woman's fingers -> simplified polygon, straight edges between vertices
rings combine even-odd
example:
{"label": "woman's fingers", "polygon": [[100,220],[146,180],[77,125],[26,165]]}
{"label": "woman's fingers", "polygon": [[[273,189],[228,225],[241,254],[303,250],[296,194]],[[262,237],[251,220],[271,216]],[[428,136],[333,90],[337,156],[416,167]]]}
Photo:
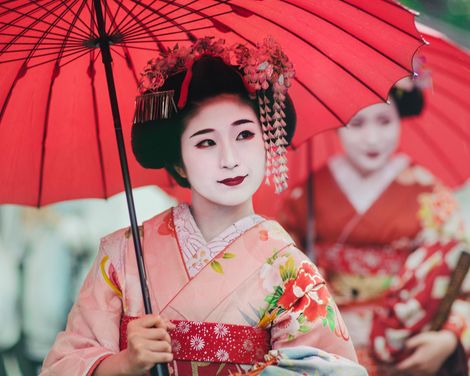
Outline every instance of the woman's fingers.
{"label": "woman's fingers", "polygon": [[162,328],[135,328],[135,329],[128,331],[128,341],[131,341],[135,337],[150,340],[159,341],[163,341],[171,344],[171,339],[168,331]]}
{"label": "woman's fingers", "polygon": [[162,317],[157,314],[150,314],[141,317],[135,320],[129,321],[128,327],[132,328],[136,327],[151,328],[157,327],[155,328],[173,329],[174,325],[167,319]]}

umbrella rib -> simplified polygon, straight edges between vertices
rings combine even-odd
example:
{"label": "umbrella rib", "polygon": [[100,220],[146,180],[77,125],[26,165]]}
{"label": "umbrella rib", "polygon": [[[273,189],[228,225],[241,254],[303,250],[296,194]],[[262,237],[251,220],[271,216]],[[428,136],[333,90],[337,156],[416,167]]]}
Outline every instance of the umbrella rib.
{"label": "umbrella rib", "polygon": [[[49,45],[54,46],[63,44],[59,41],[56,42],[42,42],[39,44],[44,45]],[[14,42],[14,45],[37,45],[37,43],[35,42]],[[0,42],[0,45],[7,45],[11,44],[11,42]],[[71,43],[68,45],[79,45],[78,43],[76,44],[71,44]],[[9,36],[13,36],[13,34],[9,34]],[[11,51],[5,51],[5,53],[9,52]],[[49,39],[51,38],[46,38]]]}
{"label": "umbrella rib", "polygon": [[[63,56],[70,56],[74,54],[79,53],[85,50],[89,50],[89,48],[84,46],[80,47],[82,48],[77,47],[72,49],[67,49],[67,52],[74,51],[70,53]],[[20,58],[16,58],[8,59],[0,61],[0,64],[13,62],[18,61],[31,61],[31,58],[30,58],[18,57]],[[48,60],[42,61],[41,62],[37,64],[32,64],[28,66],[31,67],[35,67],[48,63],[52,61],[57,60],[57,56],[53,58]],[[57,51],[53,51],[53,52],[35,55],[34,58],[44,57],[48,56],[57,55]]]}
{"label": "umbrella rib", "polygon": [[256,12],[250,10],[250,12],[270,23],[289,33],[310,46],[317,51],[331,62],[348,74],[365,87],[382,101],[386,101],[388,99],[381,96],[378,92],[352,72],[341,64],[333,59],[324,52],[319,48],[312,43],[307,40],[294,31],[290,30],[286,27],[275,23],[267,18],[268,17],[263,16]]}
{"label": "umbrella rib", "polygon": [[428,109],[429,107],[429,112],[434,114],[434,115],[442,120],[442,124],[445,124],[449,126],[449,127],[457,137],[465,139],[470,139],[470,133],[466,133],[458,124],[454,122],[452,118],[435,106],[430,103]]}
{"label": "umbrella rib", "polygon": [[[180,26],[200,21],[204,19],[211,19],[208,17],[204,18],[201,18],[196,20],[192,20],[180,23],[179,22],[179,26]],[[135,37],[140,37],[144,35],[145,33],[137,30],[134,34],[127,34],[126,37],[129,36],[134,38]],[[213,28],[213,25],[208,25],[208,26],[197,28],[190,28],[184,30],[191,31],[195,31],[209,28]],[[174,27],[175,26],[169,25],[171,26],[167,26],[160,28],[154,30],[160,32],[166,29],[170,29]],[[232,13],[232,11],[224,11],[226,12],[219,13],[215,15],[214,16],[214,17],[224,15],[230,13]],[[161,34],[157,34],[157,36],[161,35],[165,35],[181,33],[181,31],[176,31],[174,32]],[[152,26],[156,26],[158,25],[154,25]]]}
{"label": "umbrella rib", "polygon": [[[382,101],[386,101],[388,98],[384,98],[375,90],[349,70],[338,62],[334,60],[319,48],[298,34],[288,29],[284,26],[275,23],[267,18],[268,17],[263,16],[256,12],[250,10],[251,13],[268,22],[278,27],[296,37],[300,40],[307,44],[325,57],[331,62],[337,66],[360,83],[376,96]],[[336,118],[341,121],[342,125],[345,122],[342,120],[333,112]],[[222,24],[233,31],[234,29],[223,23],[220,23]]]}
{"label": "umbrella rib", "polygon": [[[172,18],[173,23],[177,20],[191,15],[198,14],[198,15],[203,14],[200,18],[178,23],[178,27],[187,24],[197,22],[208,19],[209,21],[215,17],[234,12],[232,10],[226,11],[216,14],[210,16],[202,13],[202,11],[225,4],[226,0],[223,3],[219,2],[215,4],[209,5],[205,7],[200,9],[195,9],[188,6],[196,1],[192,1],[190,4],[180,5],[174,1],[172,1],[173,6],[174,5],[179,7],[164,15],[166,17],[170,14],[178,10],[185,10],[189,11],[185,14]],[[159,22],[156,21],[146,26],[152,28],[169,23],[168,21],[163,21]],[[140,35],[139,30],[136,30],[134,25],[134,28],[128,29],[126,32],[126,34]],[[167,25],[169,26],[160,27],[155,30],[159,31],[170,28],[175,27],[175,25]],[[185,29],[188,30],[194,30],[192,29]]]}
{"label": "umbrella rib", "polygon": [[[156,22],[156,24],[151,27],[156,26],[167,23],[173,24],[170,26],[174,28],[176,20],[182,17],[185,17],[191,14],[191,12],[186,13],[186,14],[171,18],[171,20],[168,19],[169,15],[177,11],[186,9],[176,4],[176,0],[164,1],[165,5],[157,9],[150,8],[151,4],[147,6],[143,6],[143,8],[149,10],[149,14],[142,18],[142,22],[152,17],[153,14],[157,13],[160,19],[166,18],[163,22],[158,19],[149,22],[149,24],[152,24]],[[127,22],[126,28],[123,28],[123,34],[132,33],[138,31],[138,29],[136,29],[136,25],[130,25]],[[175,9],[171,10],[167,13],[162,13],[161,10],[170,5],[174,5]],[[186,7],[194,3],[197,0],[193,0],[189,4],[184,5]],[[143,10],[136,16],[138,16],[145,10]],[[133,2],[137,4],[137,0]],[[149,27],[151,25],[146,25]]]}
{"label": "umbrella rib", "polygon": [[[141,37],[124,37],[122,41],[127,43],[139,41],[142,42],[149,40],[147,39],[143,36]],[[177,34],[181,34],[181,31],[173,31],[175,32],[171,32],[159,34],[156,35],[157,37],[171,35]],[[208,29],[212,29],[214,27],[210,26],[204,26],[202,27],[196,28],[189,30],[192,31],[196,31]]]}
{"label": "umbrella rib", "polygon": [[64,40],[61,51],[59,51],[51,78],[47,100],[46,105],[46,111],[44,119],[44,124],[42,141],[41,148],[41,155],[39,181],[38,196],[37,201],[37,205],[39,208],[42,200],[44,178],[44,173],[46,153],[46,143],[48,132],[50,111],[52,96],[53,89],[55,81],[60,73],[60,62],[64,57],[64,50],[66,46],[67,36],[71,33],[84,6],[84,2],[82,2],[78,12],[74,14],[72,22],[68,23],[69,27],[64,36]]}
{"label": "umbrella rib", "polygon": [[[164,51],[165,50],[163,46],[153,34],[151,30],[148,30],[148,28],[146,24],[140,20],[137,16],[133,15],[133,9],[135,9],[135,6],[134,8],[129,10],[130,9],[125,8],[124,5],[122,4],[123,9],[124,7],[128,15],[130,15],[134,19],[137,24],[140,24],[143,29],[147,31],[147,35],[148,34],[152,37],[152,42],[156,43],[156,44],[160,51]],[[116,26],[116,30],[118,30],[117,28]],[[123,40],[124,39],[120,40],[123,41]]]}
{"label": "umbrella rib", "polygon": [[[351,2],[347,0],[339,0],[358,10],[371,16],[376,19],[388,25],[406,35],[407,35],[413,39],[418,41],[424,44],[423,39],[412,34],[400,28],[386,20],[354,4],[351,4]],[[381,1],[385,2],[390,5],[398,7],[401,9],[405,10],[407,10],[400,5],[401,4],[396,4],[392,2],[384,0]]]}
{"label": "umbrella rib", "polygon": [[[146,47],[134,46],[129,46],[131,45],[127,46],[126,47],[132,50],[148,51],[155,52],[158,50],[155,48]],[[186,39],[159,39],[160,42],[185,42],[188,40]],[[142,40],[143,42],[146,40]]]}
{"label": "umbrella rib", "polygon": [[[62,59],[60,65],[61,68],[69,64],[85,55],[89,52],[90,52],[90,49],[86,48],[85,48],[81,51],[76,52],[73,54],[64,54],[62,57]],[[72,56],[75,55],[73,58],[64,62],[65,58]],[[33,66],[33,67],[43,64],[41,63],[39,64]]]}
{"label": "umbrella rib", "polygon": [[58,74],[58,66],[57,63],[54,69],[53,77],[50,83],[46,105],[46,112],[44,121],[43,126],[43,132],[41,146],[41,157],[40,164],[39,183],[37,201],[37,205],[38,209],[41,205],[43,189],[45,156],[46,150],[45,145],[47,137],[50,109],[50,105],[52,97],[52,91],[53,85],[55,81],[55,78]]}
{"label": "umbrella rib", "polygon": [[[3,63],[8,62],[22,60],[24,60],[26,64],[29,60],[36,56],[33,56],[36,51],[37,47],[40,45],[43,40],[47,38],[47,36],[51,31],[55,24],[60,21],[60,17],[56,17],[53,23],[44,31],[42,31],[43,34],[39,37],[38,41],[34,47],[34,48],[30,49],[30,51],[27,57],[25,58],[21,58],[6,60],[3,61]],[[0,56],[3,54],[3,50],[1,54],[0,52]],[[4,50],[6,49],[6,45],[3,49]],[[38,23],[41,20],[37,20]],[[47,54],[45,55],[49,55],[51,54]],[[75,0],[76,3],[77,0]],[[64,35],[61,36],[64,37]],[[25,29],[24,32],[26,31]]]}
{"label": "umbrella rib", "polygon": [[[29,31],[30,31],[41,33],[45,31],[43,30],[34,28],[29,25],[26,27],[21,26],[9,23],[7,23],[0,21],[0,24],[4,26],[18,28],[22,30],[22,33]],[[55,36],[61,37],[56,39],[61,40],[64,35],[59,33],[54,32],[50,32],[47,34],[51,35],[55,35]],[[21,37],[25,37],[36,38],[38,37],[27,36],[24,36],[16,34],[14,34],[17,38]],[[78,38],[72,38],[78,41],[82,41],[82,39]],[[37,20],[34,24],[40,23],[39,22],[41,21]],[[6,35],[4,34],[2,33],[2,35]]]}
{"label": "umbrella rib", "polygon": [[90,15],[90,20],[91,24],[90,26],[86,26],[91,30],[90,37],[95,36],[95,32],[92,30],[98,30],[98,27],[97,22],[95,19],[95,17],[94,12],[95,12],[94,8],[90,7],[91,6],[87,3],[89,2],[85,0],[86,6]]}
{"label": "umbrella rib", "polygon": [[61,3],[75,16],[74,21],[75,19],[85,26],[86,30],[83,30],[77,26],[75,22],[73,22],[74,27],[79,28],[77,29],[81,31],[85,34],[89,34],[87,33],[93,34],[93,30],[79,17],[80,14],[83,10],[83,6],[85,2],[86,4],[86,0],[83,0],[80,10],[78,14],[74,12],[74,10],[68,5],[66,0],[60,0]]}
{"label": "umbrella rib", "polygon": [[[340,124],[344,125],[347,123],[343,120],[342,120],[340,116],[329,106],[315,93],[309,88],[306,84],[296,77],[294,77],[294,80],[299,83],[300,87],[301,86],[320,103],[324,106],[324,107],[333,117],[337,119]],[[242,39],[254,46],[256,45],[253,41],[244,36],[237,31],[235,30],[231,27],[227,25],[222,23],[223,25],[233,33]]]}
{"label": "umbrella rib", "polygon": [[[152,9],[153,4],[155,4],[157,0],[153,0],[149,5],[144,6],[138,1],[133,1],[136,8],[139,4],[142,9],[133,17],[138,17],[146,10]],[[120,29],[124,35],[129,32],[134,31],[136,26],[131,23],[132,19],[129,19],[125,25],[121,25]],[[154,10],[154,14],[156,12],[160,17],[162,10],[167,7],[171,4],[175,2],[176,0],[169,1],[165,2],[164,1],[164,5]],[[145,21],[153,16],[152,12],[148,12],[150,13],[141,19],[140,18],[141,22],[146,22]],[[174,10],[164,14],[167,16],[176,10]],[[163,22],[168,22],[167,20]]]}
{"label": "umbrella rib", "polygon": [[[55,29],[56,28],[64,31],[68,31],[68,29],[64,27],[60,26],[55,23],[54,25],[49,22],[46,22],[43,18],[39,21],[49,26],[53,25]],[[60,15],[55,14],[53,9],[49,13],[58,18],[62,21],[69,25],[71,24],[66,20],[63,17],[66,12],[64,12]],[[37,0],[30,0],[32,1],[46,11],[48,9],[38,4]],[[78,33],[74,33],[79,37],[86,38],[86,33],[82,34]],[[79,28],[77,27],[78,30],[84,32]],[[74,4],[77,2],[76,0]]]}
{"label": "umbrella rib", "polygon": [[[128,9],[123,17],[116,26],[116,30],[121,30],[127,26],[130,22],[132,22],[133,18],[130,18],[130,14],[136,9],[138,5],[134,2],[132,9]],[[123,9],[122,3],[123,2],[118,0],[114,0],[117,5],[117,10],[114,19],[116,19],[119,10]],[[154,4],[154,3],[159,0],[153,0],[153,1],[150,5],[150,6]],[[110,29],[109,28],[108,33],[108,35],[112,33]],[[138,17],[143,11],[143,9],[139,14],[135,15]],[[126,22],[125,26],[123,26],[124,22]]]}
{"label": "umbrella rib", "polygon": [[[15,34],[15,37],[8,43],[12,44],[21,37],[23,37],[25,33],[29,30],[37,31],[44,34],[44,30],[37,30],[32,28],[32,26],[37,24],[41,21],[39,19],[35,19],[35,20],[32,25],[28,26],[28,28],[26,28],[13,24],[9,23],[7,24],[3,22],[0,21],[0,24],[3,24],[7,26],[15,27],[20,28],[22,29],[20,33],[19,34]],[[5,46],[4,46],[0,52],[0,56],[8,49],[10,45],[9,44]],[[44,38],[43,34],[39,39],[41,42]],[[61,37],[61,41],[63,38],[62,34],[53,34],[58,35]],[[46,13],[47,16],[50,13]],[[55,6],[58,7],[58,5]],[[38,9],[33,9],[36,10]],[[38,41],[37,44],[39,43]]]}
{"label": "umbrella rib", "polygon": [[100,123],[98,113],[98,108],[95,83],[95,73],[94,64],[95,62],[92,57],[90,60],[91,73],[92,71],[91,78],[91,83],[90,81],[92,93],[93,113],[94,118],[95,122],[95,131],[97,143],[97,148],[98,152],[101,176],[103,193],[103,197],[108,198],[108,191],[106,181],[106,176],[104,166],[104,162],[102,146],[101,140],[100,127],[99,128]]}
{"label": "umbrella rib", "polygon": [[[35,8],[31,9],[25,13],[23,13],[19,12],[19,9],[23,8],[29,5],[29,3],[28,2],[24,2],[24,3],[17,7],[15,9],[19,15],[18,14],[17,18],[6,24],[10,24],[21,20],[32,13],[38,12],[39,8]],[[0,17],[5,15],[11,13],[11,8],[6,7],[2,4],[4,4],[3,2],[0,6],[1,7],[7,10],[3,11],[5,12],[0,13]],[[47,5],[54,2],[54,0],[51,0]],[[2,31],[2,28],[0,28],[0,31]]]}
{"label": "umbrella rib", "polygon": [[[45,39],[49,40],[54,41],[62,41],[63,38],[59,38],[48,37]],[[37,39],[37,36],[25,35],[21,35],[21,38],[24,38]],[[16,33],[12,34],[8,33],[2,33],[3,36],[7,36],[18,37],[18,34]],[[0,42],[0,44],[9,44],[12,42]],[[15,42],[15,44],[21,44],[21,42]],[[33,42],[30,43],[33,44]]]}
{"label": "umbrella rib", "polygon": [[362,39],[350,32],[344,28],[336,24],[320,15],[297,4],[296,4],[289,0],[281,0],[285,3],[287,3],[292,6],[302,10],[320,19],[334,27],[335,27],[368,47],[395,64],[409,73],[413,73],[413,71],[391,57],[387,55],[378,49]]}
{"label": "umbrella rib", "polygon": [[[433,62],[433,67],[434,68],[430,69],[433,74],[431,75],[435,75],[434,71],[435,72],[443,72],[446,76],[454,78],[460,82],[464,80],[465,84],[470,86],[470,77],[464,73],[465,74],[460,74],[460,70],[456,70],[448,69],[447,66],[440,66],[440,65]],[[470,71],[470,66],[469,68],[469,73]]]}
{"label": "umbrella rib", "polygon": [[462,96],[456,95],[454,94],[456,93],[449,91],[443,84],[441,88],[441,86],[439,86],[439,91],[444,95],[449,98],[453,99],[453,100],[464,108],[469,108],[470,104],[470,103],[466,103],[462,98]]}
{"label": "umbrella rib", "polygon": [[117,25],[110,8],[108,4],[107,0],[104,3],[105,6],[104,7],[105,13],[104,11],[105,19],[109,18],[109,27],[106,35],[111,35],[111,30],[113,26],[115,30]]}
{"label": "umbrella rib", "polygon": [[419,135],[418,139],[422,140],[425,145],[433,152],[438,155],[438,161],[447,171],[453,175],[455,180],[461,181],[464,177],[455,169],[454,165],[442,148],[440,147],[438,143],[434,142],[425,131],[423,131],[417,123],[415,126],[408,127],[410,128]]}
{"label": "umbrella rib", "polygon": [[[142,6],[150,12],[162,18],[167,18],[167,16],[163,14],[161,14],[158,10],[150,8],[149,6],[141,3],[140,1],[134,0],[135,3],[137,3]],[[181,28],[179,24],[175,24],[174,20],[167,19],[166,23],[167,22],[171,23],[175,26],[173,27],[178,27],[180,30],[180,32],[185,32],[187,35],[189,40],[195,40],[195,37],[191,34],[193,33],[188,33],[188,31],[183,28]],[[133,26],[129,29],[133,30],[136,26]],[[129,30],[125,31],[121,31],[127,33]]]}

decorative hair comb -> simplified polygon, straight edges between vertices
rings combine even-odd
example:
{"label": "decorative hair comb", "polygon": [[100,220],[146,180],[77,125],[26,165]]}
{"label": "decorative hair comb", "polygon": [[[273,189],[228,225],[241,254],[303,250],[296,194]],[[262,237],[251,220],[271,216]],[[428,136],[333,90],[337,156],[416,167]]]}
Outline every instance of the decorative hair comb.
{"label": "decorative hair comb", "polygon": [[[228,65],[236,67],[241,73],[242,78],[252,99],[257,99],[260,115],[260,122],[263,132],[264,143],[267,155],[266,184],[272,178],[277,193],[287,188],[287,173],[286,142],[285,102],[287,91],[290,86],[295,75],[295,71],[292,64],[282,50],[279,44],[272,38],[267,38],[253,48],[249,48],[242,44],[236,44],[232,46],[226,46],[223,39],[216,40],[212,37],[205,37],[198,40],[191,45],[182,47],[176,44],[174,48],[160,54],[160,57],[150,60],[141,74],[139,89],[141,95],[136,98],[136,109],[134,119],[134,123],[153,120],[168,119],[177,111],[185,106],[192,73],[191,68],[194,62],[204,55],[219,57]],[[174,91],[160,91],[168,77],[181,72],[186,72],[181,88],[178,103],[175,102]],[[266,94],[268,89],[272,90],[273,98],[272,104]]]}

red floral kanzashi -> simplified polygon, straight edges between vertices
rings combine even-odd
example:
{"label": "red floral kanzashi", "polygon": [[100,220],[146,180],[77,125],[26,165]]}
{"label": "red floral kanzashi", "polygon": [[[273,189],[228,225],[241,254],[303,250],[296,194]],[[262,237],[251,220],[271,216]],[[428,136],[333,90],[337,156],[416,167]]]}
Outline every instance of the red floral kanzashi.
{"label": "red floral kanzashi", "polygon": [[168,235],[175,236],[175,227],[174,225],[172,212],[170,211],[165,217],[162,222],[158,228],[158,233],[161,235]]}
{"label": "red floral kanzashi", "polygon": [[327,308],[330,298],[330,296],[323,279],[318,273],[312,264],[307,262],[302,262],[297,272],[297,277],[294,279],[290,279],[285,283],[283,295],[278,299],[278,305],[283,308],[295,312],[303,312],[307,320],[312,321],[319,317],[326,317],[327,313]]}

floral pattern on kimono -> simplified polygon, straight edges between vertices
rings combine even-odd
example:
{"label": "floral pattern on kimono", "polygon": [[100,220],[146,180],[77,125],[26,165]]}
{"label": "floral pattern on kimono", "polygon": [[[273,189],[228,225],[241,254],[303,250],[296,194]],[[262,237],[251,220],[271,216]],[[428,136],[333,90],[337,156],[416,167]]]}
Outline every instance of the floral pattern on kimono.
{"label": "floral pattern on kimono", "polygon": [[[257,216],[241,220],[224,233],[225,244],[201,262],[205,264],[191,272],[191,257],[184,257],[184,250],[180,240],[185,238],[188,227],[179,225],[188,221],[189,207],[179,206],[161,214],[144,223],[142,230],[142,243],[153,310],[176,322],[209,323],[246,326],[269,331],[271,335],[269,346],[274,349],[309,346],[352,360],[349,366],[352,373],[362,369],[357,364],[353,346],[338,310],[315,266],[295,247],[292,240],[277,222],[261,219]],[[122,320],[142,316],[144,313],[132,240],[126,230],[121,230],[102,239],[99,254],[81,289],[78,299],[71,311],[66,330],[59,335],[43,366],[41,375],[66,374],[90,375],[102,359],[120,351],[121,333]],[[220,347],[216,352],[222,358],[209,362],[176,360],[169,368],[175,374],[211,375],[217,373],[222,376],[251,369],[251,364],[224,363],[225,348]],[[222,272],[215,270],[211,264],[214,260],[221,263]],[[210,250],[211,241],[201,245]],[[212,345],[217,344],[217,337],[212,337]],[[283,291],[277,299],[272,295]],[[200,341],[193,346],[203,346]]]}
{"label": "floral pattern on kimono", "polygon": [[[315,250],[317,262],[329,285],[342,313],[357,349],[360,362],[368,367],[370,374],[386,374],[371,357],[371,348],[381,360],[396,361],[405,340],[411,336],[427,328],[427,324],[438,308],[456,260],[462,250],[468,247],[456,202],[450,191],[439,182],[424,168],[411,162],[405,155],[399,155],[368,181],[356,175],[342,156],[334,158],[314,175]],[[305,246],[306,201],[306,182],[291,189],[289,198],[285,201],[279,214],[280,222],[297,241]],[[454,304],[445,328],[454,331],[466,349],[470,351],[469,333],[470,317],[463,314],[470,312],[470,301],[458,300]],[[467,286],[470,279],[467,274]]]}

